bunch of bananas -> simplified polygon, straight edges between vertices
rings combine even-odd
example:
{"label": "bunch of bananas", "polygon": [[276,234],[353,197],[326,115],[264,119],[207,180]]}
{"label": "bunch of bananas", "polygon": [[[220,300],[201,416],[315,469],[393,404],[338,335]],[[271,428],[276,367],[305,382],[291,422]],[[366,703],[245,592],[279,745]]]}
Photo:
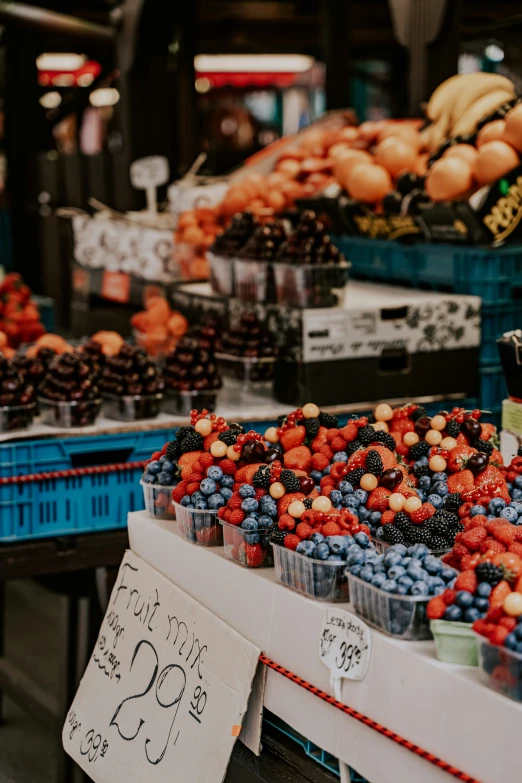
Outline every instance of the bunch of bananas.
{"label": "bunch of bananas", "polygon": [[451,76],[434,91],[427,105],[426,114],[431,123],[422,132],[424,147],[429,151],[436,150],[445,139],[473,133],[476,129],[477,123],[505,103],[515,98],[515,89],[513,84],[508,78],[497,74],[478,72]]}

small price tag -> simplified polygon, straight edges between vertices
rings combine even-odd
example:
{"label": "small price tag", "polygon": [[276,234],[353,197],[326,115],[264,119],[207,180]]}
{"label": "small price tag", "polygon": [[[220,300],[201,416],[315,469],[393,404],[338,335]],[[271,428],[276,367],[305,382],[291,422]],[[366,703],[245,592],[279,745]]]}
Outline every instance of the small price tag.
{"label": "small price tag", "polygon": [[156,188],[168,182],[169,176],[169,166],[168,159],[163,156],[150,156],[136,160],[130,165],[130,175],[131,183],[135,189],[146,190],[147,208],[150,213],[157,213]]}
{"label": "small price tag", "polygon": [[[371,643],[370,631],[367,625],[356,616],[346,611],[335,609],[330,609],[326,611],[321,630],[319,653],[321,661],[330,669],[332,682],[334,683],[342,678],[360,680],[364,678],[370,661]],[[336,687],[336,691],[341,689]]]}
{"label": "small price tag", "polygon": [[102,298],[124,304],[129,301],[130,293],[130,284],[131,282],[129,274],[104,270],[103,272],[101,286],[101,294]]}

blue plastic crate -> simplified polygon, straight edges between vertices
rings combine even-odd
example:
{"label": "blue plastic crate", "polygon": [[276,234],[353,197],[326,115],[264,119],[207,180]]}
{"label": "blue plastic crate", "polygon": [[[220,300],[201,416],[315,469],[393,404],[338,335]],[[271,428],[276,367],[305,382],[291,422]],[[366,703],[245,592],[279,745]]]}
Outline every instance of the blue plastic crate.
{"label": "blue plastic crate", "polygon": [[55,328],[55,304],[53,299],[49,297],[36,295],[33,298],[39,310],[40,316],[40,320],[47,332],[54,332]]}
{"label": "blue plastic crate", "polygon": [[365,278],[395,284],[401,284],[411,287],[438,290],[481,297],[484,303],[513,303],[519,294],[522,283],[522,245],[493,248],[460,247],[455,245],[421,244],[405,246],[396,242],[339,236],[333,240],[352,264],[351,275],[356,278]]}
{"label": "blue plastic crate", "polygon": [[[0,485],[0,541],[4,542],[91,532],[126,527],[128,512],[144,509],[143,494],[139,481],[142,470],[134,469],[127,471],[53,479],[23,484]],[[12,441],[0,445],[0,477],[24,475],[97,465],[139,461],[149,458],[152,452],[174,437],[175,429],[93,436]]]}
{"label": "blue plastic crate", "polygon": [[[340,777],[338,759],[332,755],[321,749],[286,723],[273,714],[269,717],[265,717],[264,721],[301,746],[301,747],[309,757],[338,777]],[[351,783],[368,783],[368,781],[360,776],[355,770],[349,768],[350,772],[350,779]]]}

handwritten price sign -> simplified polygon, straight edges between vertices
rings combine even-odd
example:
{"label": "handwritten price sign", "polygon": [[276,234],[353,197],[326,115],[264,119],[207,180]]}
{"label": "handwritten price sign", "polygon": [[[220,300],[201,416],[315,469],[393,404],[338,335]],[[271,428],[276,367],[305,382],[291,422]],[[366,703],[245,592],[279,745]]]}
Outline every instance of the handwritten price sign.
{"label": "handwritten price sign", "polygon": [[319,655],[322,662],[330,668],[333,682],[342,678],[360,680],[364,678],[369,664],[371,647],[370,631],[367,625],[354,615],[342,610],[330,609],[326,611],[321,630]]}
{"label": "handwritten price sign", "polygon": [[164,783],[221,783],[245,712],[260,651],[131,552],[126,552],[96,644],[63,730],[63,743],[66,750],[92,779],[100,783],[123,783],[149,781]]}

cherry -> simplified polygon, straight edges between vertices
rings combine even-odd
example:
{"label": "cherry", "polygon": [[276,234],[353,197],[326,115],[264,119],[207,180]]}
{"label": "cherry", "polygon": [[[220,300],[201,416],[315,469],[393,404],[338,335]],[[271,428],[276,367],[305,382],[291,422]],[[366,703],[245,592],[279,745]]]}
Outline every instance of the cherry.
{"label": "cherry", "polygon": [[390,468],[384,472],[381,476],[379,481],[380,485],[392,491],[400,484],[403,478],[403,472],[396,468]]}
{"label": "cherry", "polygon": [[308,495],[313,491],[315,487],[315,483],[313,479],[307,476],[300,476],[299,478],[300,490],[303,494]]}
{"label": "cherry", "polygon": [[471,440],[476,440],[474,439],[480,438],[481,432],[481,426],[478,421],[471,417],[468,417],[462,424],[462,433],[466,436]]}
{"label": "cherry", "polygon": [[489,462],[489,456],[482,452],[478,452],[470,457],[466,464],[466,468],[468,468],[475,475],[481,472],[488,466]]}
{"label": "cherry", "polygon": [[420,417],[415,423],[414,426],[415,433],[421,438],[425,436],[427,432],[431,429],[431,419],[427,416]]}

